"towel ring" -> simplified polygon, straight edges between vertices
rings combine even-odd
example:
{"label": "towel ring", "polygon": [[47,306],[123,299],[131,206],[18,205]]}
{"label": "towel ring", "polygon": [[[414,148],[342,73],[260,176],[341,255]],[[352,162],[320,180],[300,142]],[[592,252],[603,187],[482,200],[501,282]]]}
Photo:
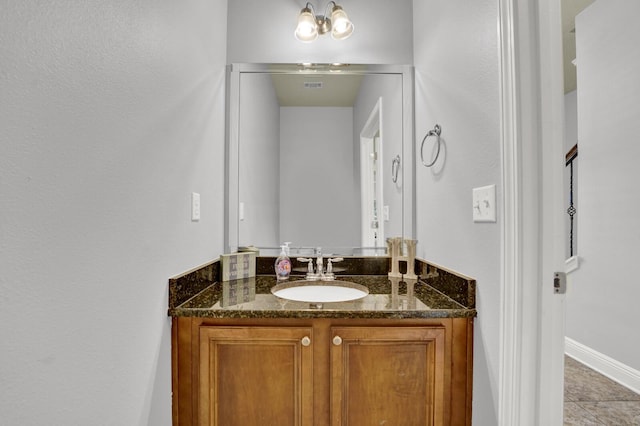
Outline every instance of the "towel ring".
{"label": "towel ring", "polygon": [[[440,151],[440,140],[441,128],[437,123],[432,131],[431,129],[424,137],[422,141],[421,148],[421,158],[422,164],[426,167],[430,167],[434,165],[438,158]],[[437,151],[433,160],[433,161],[427,164],[424,160],[423,152],[424,144],[426,140],[430,136],[436,136],[437,140]]]}

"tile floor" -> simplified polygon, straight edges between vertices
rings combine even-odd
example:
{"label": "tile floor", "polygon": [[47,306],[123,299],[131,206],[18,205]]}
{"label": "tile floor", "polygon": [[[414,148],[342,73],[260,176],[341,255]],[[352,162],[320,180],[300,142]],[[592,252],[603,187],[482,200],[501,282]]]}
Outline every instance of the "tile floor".
{"label": "tile floor", "polygon": [[570,357],[565,356],[564,422],[564,426],[590,426],[595,425],[600,426],[604,425],[611,426],[640,426],[640,395],[635,393],[604,376],[594,371]]}

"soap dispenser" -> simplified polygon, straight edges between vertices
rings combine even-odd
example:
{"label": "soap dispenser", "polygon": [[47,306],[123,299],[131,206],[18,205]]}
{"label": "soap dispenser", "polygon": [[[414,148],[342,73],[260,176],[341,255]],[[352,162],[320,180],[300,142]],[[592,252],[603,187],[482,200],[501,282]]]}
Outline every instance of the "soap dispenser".
{"label": "soap dispenser", "polygon": [[281,248],[281,252],[275,262],[274,269],[275,267],[276,276],[278,281],[283,281],[288,279],[291,272],[291,263],[290,259],[287,255],[286,250],[286,246],[282,244]]}

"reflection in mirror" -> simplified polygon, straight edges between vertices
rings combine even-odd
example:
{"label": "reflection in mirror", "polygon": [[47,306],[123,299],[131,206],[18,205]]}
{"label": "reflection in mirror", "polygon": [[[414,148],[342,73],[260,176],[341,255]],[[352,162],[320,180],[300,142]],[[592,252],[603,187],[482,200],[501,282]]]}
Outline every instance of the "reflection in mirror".
{"label": "reflection in mirror", "polygon": [[413,235],[412,206],[413,171],[411,158],[412,88],[411,68],[406,66],[324,65],[267,65],[233,64],[230,74],[227,212],[227,249],[231,251],[243,246],[258,246],[263,254],[270,254],[285,241],[291,241],[292,255],[311,255],[318,246],[325,253],[348,255],[361,254],[385,254],[387,237]]}

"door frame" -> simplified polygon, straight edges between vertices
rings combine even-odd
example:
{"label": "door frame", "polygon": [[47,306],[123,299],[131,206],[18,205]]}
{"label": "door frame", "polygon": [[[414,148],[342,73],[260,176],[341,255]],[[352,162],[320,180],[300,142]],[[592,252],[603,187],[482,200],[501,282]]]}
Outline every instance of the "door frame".
{"label": "door frame", "polygon": [[[382,216],[382,209],[384,204],[383,183],[383,176],[382,165],[384,160],[382,147],[384,142],[383,133],[383,124],[382,97],[379,97],[360,133],[360,160],[361,180],[360,184],[361,202],[361,245],[364,247],[385,247],[384,219]],[[375,147],[377,134],[378,141],[376,165],[375,170],[377,182],[375,198],[377,199],[378,245],[370,243],[371,239],[371,220],[369,220],[370,212],[369,210],[372,199],[369,189],[371,185],[373,169],[370,165],[369,158],[369,152],[367,148],[371,143]]]}
{"label": "door frame", "polygon": [[504,192],[501,255],[500,349],[498,423],[502,426],[521,425],[563,425],[564,296],[553,294],[553,271],[564,271],[564,236],[562,188],[563,153],[562,146],[564,117],[563,96],[560,0],[498,0],[500,66],[502,182]]}

